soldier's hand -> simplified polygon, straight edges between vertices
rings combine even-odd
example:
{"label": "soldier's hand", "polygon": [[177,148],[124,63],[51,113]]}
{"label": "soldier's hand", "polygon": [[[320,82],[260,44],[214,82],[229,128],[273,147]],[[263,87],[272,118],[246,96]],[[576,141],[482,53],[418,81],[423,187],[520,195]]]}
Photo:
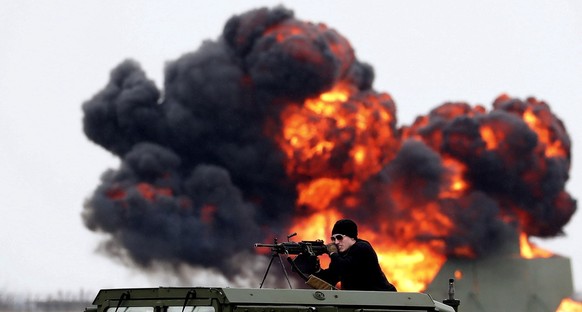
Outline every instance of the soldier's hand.
{"label": "soldier's hand", "polygon": [[338,252],[338,248],[337,248],[336,244],[332,243],[326,245],[327,249],[327,253],[331,255],[332,253],[336,253]]}

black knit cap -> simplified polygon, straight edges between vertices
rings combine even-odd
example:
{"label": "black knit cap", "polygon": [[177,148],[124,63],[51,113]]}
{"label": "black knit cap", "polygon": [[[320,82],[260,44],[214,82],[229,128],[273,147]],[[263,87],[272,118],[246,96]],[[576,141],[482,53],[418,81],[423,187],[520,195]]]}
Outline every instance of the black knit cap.
{"label": "black knit cap", "polygon": [[332,235],[335,234],[343,234],[355,239],[356,238],[357,238],[358,231],[357,230],[357,226],[355,222],[349,219],[342,219],[337,221],[333,227],[332,231]]}

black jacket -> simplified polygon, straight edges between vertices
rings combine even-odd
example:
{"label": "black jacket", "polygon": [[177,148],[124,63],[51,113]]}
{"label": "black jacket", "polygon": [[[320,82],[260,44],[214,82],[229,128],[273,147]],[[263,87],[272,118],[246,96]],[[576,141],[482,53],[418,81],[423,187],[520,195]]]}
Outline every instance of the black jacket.
{"label": "black jacket", "polygon": [[357,239],[355,244],[350,247],[346,252],[340,253],[334,253],[330,255],[331,261],[329,268],[313,274],[333,285],[337,284],[337,282],[341,282],[341,288],[347,290],[367,290],[390,291],[396,291],[396,289],[387,279],[381,269],[378,260],[377,255],[370,243],[364,240]]}

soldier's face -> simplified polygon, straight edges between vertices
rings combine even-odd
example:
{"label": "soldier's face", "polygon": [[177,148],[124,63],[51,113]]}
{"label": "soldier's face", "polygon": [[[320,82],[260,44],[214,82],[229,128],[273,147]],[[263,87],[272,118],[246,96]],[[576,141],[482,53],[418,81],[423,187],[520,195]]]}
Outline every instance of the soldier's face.
{"label": "soldier's face", "polygon": [[348,250],[356,241],[355,239],[345,235],[341,234],[336,234],[332,236],[332,241],[337,245],[339,252],[344,252]]}

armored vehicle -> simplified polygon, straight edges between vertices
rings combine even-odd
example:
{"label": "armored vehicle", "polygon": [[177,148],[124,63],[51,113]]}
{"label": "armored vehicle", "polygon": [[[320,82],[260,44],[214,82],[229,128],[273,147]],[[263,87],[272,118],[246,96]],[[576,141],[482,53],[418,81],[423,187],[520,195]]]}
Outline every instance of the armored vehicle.
{"label": "armored vehicle", "polygon": [[[292,267],[313,289],[292,289],[281,255],[302,255],[315,260],[318,255],[325,253],[326,248],[322,240],[278,243],[276,238],[273,244],[255,244],[255,247],[268,247],[273,252],[259,289],[254,288],[174,287],[144,288],[106,289],[100,291],[93,302],[93,306],[85,308],[85,312],[355,312],[380,312],[433,311],[456,312],[460,302],[454,296],[454,280],[449,278],[448,297],[442,303],[434,300],[429,294],[404,292],[339,290],[323,281],[313,284],[309,283],[312,279],[320,280],[312,275],[307,277],[297,264],[297,259],[287,258]],[[275,258],[279,262],[291,289],[276,289],[262,288],[264,281]],[[297,233],[286,236],[288,240]]]}
{"label": "armored vehicle", "polygon": [[434,300],[429,294],[400,292],[355,291],[339,290],[293,289],[268,289],[264,288],[252,289],[229,288],[191,287],[162,287],[154,288],[112,289],[101,290],[96,297],[92,306],[86,308],[84,312],[280,312],[373,312],[438,311],[455,312],[451,306]]}

